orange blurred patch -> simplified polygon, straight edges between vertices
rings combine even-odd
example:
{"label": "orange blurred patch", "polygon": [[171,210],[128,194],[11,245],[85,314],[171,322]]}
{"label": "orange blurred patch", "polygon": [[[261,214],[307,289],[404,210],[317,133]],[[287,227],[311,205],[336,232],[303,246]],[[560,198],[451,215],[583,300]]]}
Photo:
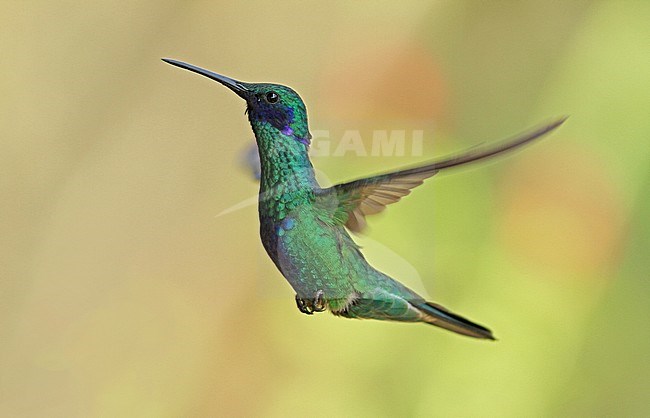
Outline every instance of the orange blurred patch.
{"label": "orange blurred patch", "polygon": [[603,269],[608,270],[618,261],[625,213],[616,185],[607,174],[607,164],[601,157],[583,150],[564,149],[553,152],[539,153],[522,159],[503,180],[501,187],[503,209],[498,231],[501,242],[519,258],[544,270],[560,275],[561,279],[591,276]]}
{"label": "orange blurred patch", "polygon": [[446,83],[439,66],[429,50],[415,42],[409,40],[398,44],[390,45],[363,44],[353,47],[346,46],[347,54],[340,55],[330,62],[330,66],[324,69],[322,75],[321,92],[324,114],[336,119],[352,119],[359,122],[388,119],[429,123],[443,119],[447,102]]}

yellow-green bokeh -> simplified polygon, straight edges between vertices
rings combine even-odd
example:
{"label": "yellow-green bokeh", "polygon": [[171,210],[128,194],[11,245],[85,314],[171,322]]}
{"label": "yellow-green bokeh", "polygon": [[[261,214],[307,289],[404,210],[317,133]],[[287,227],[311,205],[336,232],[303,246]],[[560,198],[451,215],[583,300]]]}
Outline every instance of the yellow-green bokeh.
{"label": "yellow-green bokeh", "polygon": [[[423,2],[190,2],[186,1],[90,2],[4,1],[0,10],[2,54],[0,168],[0,416],[13,417],[410,416],[647,416],[649,391],[650,243],[650,3],[640,1],[482,2],[467,0]],[[498,343],[471,340],[425,326],[346,320],[323,314],[308,317],[297,312],[291,290],[261,249],[254,205],[219,217],[219,212],[255,195],[257,187],[241,164],[242,152],[252,141],[242,102],[223,87],[160,62],[161,56],[184,60],[242,80],[279,82],[296,88],[307,102],[312,129],[329,130],[333,145],[346,130],[359,130],[366,141],[372,129],[424,129],[424,155],[398,157],[320,156],[313,161],[329,180],[340,182],[509,135],[553,116],[569,114],[570,120],[548,139],[498,162],[438,176],[373,220],[365,241],[369,260],[423,288],[435,301],[494,329]]]}

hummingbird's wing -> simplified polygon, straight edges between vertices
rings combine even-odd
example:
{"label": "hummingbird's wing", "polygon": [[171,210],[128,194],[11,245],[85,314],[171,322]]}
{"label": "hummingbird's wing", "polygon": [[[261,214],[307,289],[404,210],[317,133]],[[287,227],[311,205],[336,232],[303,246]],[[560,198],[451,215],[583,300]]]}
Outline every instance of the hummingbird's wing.
{"label": "hummingbird's wing", "polygon": [[323,190],[319,197],[323,198],[331,202],[331,198],[334,197],[334,217],[340,224],[344,224],[350,230],[356,232],[362,231],[366,225],[365,217],[383,211],[387,205],[398,201],[410,193],[412,189],[423,183],[424,180],[436,174],[438,170],[431,166],[424,166],[375,176],[333,186]]}
{"label": "hummingbird's wing", "polygon": [[422,166],[391,172],[336,185],[321,191],[318,195],[318,199],[326,206],[330,207],[334,204],[334,218],[338,223],[343,224],[352,231],[359,232],[365,228],[366,224],[365,217],[383,211],[387,205],[396,202],[410,193],[412,189],[423,183],[424,180],[436,174],[439,170],[462,165],[494,156],[507,152],[522,146],[550,132],[558,127],[565,121],[567,117],[562,117],[547,124],[492,145],[476,147],[464,152],[441,159]]}

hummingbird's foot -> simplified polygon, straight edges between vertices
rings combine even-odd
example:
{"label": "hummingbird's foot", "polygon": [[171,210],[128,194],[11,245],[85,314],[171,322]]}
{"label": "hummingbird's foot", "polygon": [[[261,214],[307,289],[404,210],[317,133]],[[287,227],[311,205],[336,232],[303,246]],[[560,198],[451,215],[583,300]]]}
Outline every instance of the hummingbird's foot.
{"label": "hummingbird's foot", "polygon": [[311,315],[315,312],[322,312],[326,310],[326,303],[323,298],[324,293],[322,290],[318,290],[313,298],[309,299],[304,299],[297,294],[296,294],[295,298],[298,309],[304,314]]}
{"label": "hummingbird's foot", "polygon": [[297,293],[295,297],[295,298],[297,306],[300,311],[301,312],[308,315],[312,315],[314,313],[306,300],[301,298]]}
{"label": "hummingbird's foot", "polygon": [[322,290],[318,290],[312,302],[312,308],[314,312],[321,312],[325,311],[326,307],[325,300],[324,302],[323,296],[324,292]]}

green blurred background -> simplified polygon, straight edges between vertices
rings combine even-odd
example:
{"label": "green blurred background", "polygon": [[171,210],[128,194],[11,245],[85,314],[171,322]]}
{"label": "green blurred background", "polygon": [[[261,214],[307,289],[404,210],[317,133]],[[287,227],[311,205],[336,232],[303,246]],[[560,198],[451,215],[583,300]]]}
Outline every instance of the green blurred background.
{"label": "green blurred background", "polygon": [[[0,170],[0,417],[16,417],[399,416],[649,416],[650,256],[650,1],[500,2],[456,1],[426,2],[210,2],[204,1],[70,2],[2,1],[0,48],[2,52]],[[180,59],[247,81],[272,81],[294,86],[307,102],[312,130],[331,130],[333,144],[346,129],[359,129],[364,135],[372,129],[425,129],[424,154],[417,157],[317,157],[314,164],[333,181],[350,179],[506,136],[552,117],[569,113],[569,121],[549,138],[499,162],[439,176],[373,220],[365,242],[369,259],[398,277],[417,282],[435,300],[493,329],[499,342],[475,341],[425,326],[346,320],[324,314],[307,317],[296,310],[291,289],[261,250],[255,206],[217,217],[217,213],[256,194],[257,186],[239,160],[252,138],[241,100],[219,85],[160,62],[161,56]]]}

